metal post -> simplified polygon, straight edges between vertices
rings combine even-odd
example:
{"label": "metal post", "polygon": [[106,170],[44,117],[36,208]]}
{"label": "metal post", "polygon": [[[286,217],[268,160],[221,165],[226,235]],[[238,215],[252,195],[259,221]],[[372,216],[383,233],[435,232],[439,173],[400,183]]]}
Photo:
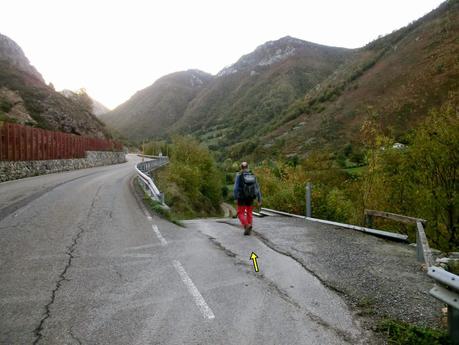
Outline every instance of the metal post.
{"label": "metal post", "polygon": [[365,226],[369,228],[373,228],[373,217],[374,216],[367,214],[365,216]]}
{"label": "metal post", "polygon": [[162,191],[160,194],[160,200],[161,204],[164,204],[164,194]]}
{"label": "metal post", "polygon": [[459,345],[459,310],[450,306],[448,306],[448,329],[451,340],[453,345]]}
{"label": "metal post", "polygon": [[310,218],[311,216],[311,191],[312,187],[310,182],[308,182],[306,186],[306,217]]}
{"label": "metal post", "polygon": [[416,232],[416,251],[417,261],[419,262],[423,262],[425,261],[424,258],[421,240],[419,233],[419,229],[417,229]]}

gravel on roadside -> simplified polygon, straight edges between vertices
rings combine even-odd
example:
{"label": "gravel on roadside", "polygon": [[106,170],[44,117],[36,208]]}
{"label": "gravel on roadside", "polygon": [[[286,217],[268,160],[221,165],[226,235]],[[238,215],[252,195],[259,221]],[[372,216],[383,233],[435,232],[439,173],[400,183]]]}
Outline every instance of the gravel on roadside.
{"label": "gravel on roadside", "polygon": [[302,219],[277,216],[254,219],[254,234],[273,249],[293,258],[330,288],[342,294],[351,306],[363,317],[376,321],[387,317],[422,326],[435,327],[442,327],[441,303],[428,294],[434,283],[422,269],[421,265],[416,260],[415,248],[406,244],[394,242],[349,229],[307,221]]}

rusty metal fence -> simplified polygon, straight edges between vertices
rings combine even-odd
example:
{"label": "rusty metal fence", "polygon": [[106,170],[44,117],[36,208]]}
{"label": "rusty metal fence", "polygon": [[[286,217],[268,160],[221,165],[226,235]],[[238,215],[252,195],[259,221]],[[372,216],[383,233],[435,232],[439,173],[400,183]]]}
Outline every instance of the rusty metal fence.
{"label": "rusty metal fence", "polygon": [[45,130],[17,124],[6,123],[0,126],[0,160],[14,161],[58,159],[85,158],[85,151],[122,151],[123,147],[121,143],[112,140],[89,137],[60,132]]}

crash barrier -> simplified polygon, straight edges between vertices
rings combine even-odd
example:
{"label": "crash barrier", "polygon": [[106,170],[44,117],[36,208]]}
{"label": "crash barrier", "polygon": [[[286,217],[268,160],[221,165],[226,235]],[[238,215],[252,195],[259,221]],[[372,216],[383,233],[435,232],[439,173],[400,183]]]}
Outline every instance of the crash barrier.
{"label": "crash barrier", "polygon": [[429,292],[431,295],[447,305],[448,331],[454,345],[459,345],[459,276],[445,270],[439,267],[432,266],[428,268],[428,275],[435,281],[435,285]]}
{"label": "crash barrier", "polygon": [[424,228],[427,222],[426,220],[387,212],[372,210],[364,210],[366,227],[340,223],[331,221],[314,218],[312,216],[311,194],[312,188],[312,183],[307,183],[305,192],[306,206],[306,216],[298,215],[262,207],[259,216],[272,216],[276,214],[304,219],[310,221],[322,223],[351,229],[378,236],[400,241],[407,241],[408,237],[407,235],[372,229],[374,217],[379,217],[410,224],[416,224],[416,250],[417,260],[426,266],[429,277],[435,280],[435,286],[429,291],[431,295],[447,305],[448,307],[448,329],[452,344],[459,345],[459,276],[434,265],[432,253],[428,243]]}
{"label": "crash barrier", "polygon": [[400,222],[407,224],[415,224],[417,229],[416,234],[416,246],[417,260],[420,262],[425,263],[427,267],[432,266],[433,262],[431,251],[429,246],[425,232],[424,227],[427,222],[426,220],[418,218],[401,215],[387,212],[365,209],[364,211],[365,221],[365,225],[369,227],[373,227],[373,221],[374,217],[378,217],[388,219],[395,221]]}
{"label": "crash barrier", "polygon": [[11,123],[4,123],[0,128],[0,160],[7,161],[21,161],[44,160],[85,158],[86,151],[123,151],[123,144],[112,140],[83,136],[67,133],[47,130]]}
{"label": "crash barrier", "polygon": [[141,163],[136,164],[135,169],[140,183],[150,198],[161,203],[162,205],[166,206],[164,202],[164,194],[160,192],[156,185],[154,183],[152,178],[148,174],[149,172],[154,170],[169,163],[169,160],[167,156],[149,156],[152,157],[156,157],[152,159],[140,162]]}
{"label": "crash barrier", "polygon": [[274,214],[285,215],[283,216],[294,217],[299,218],[314,222],[337,226],[354,230],[385,238],[397,241],[401,241],[403,242],[407,240],[408,236],[406,235],[391,232],[369,228],[348,224],[331,221],[310,217],[299,215],[289,213],[271,209],[267,208],[261,208],[260,215],[263,216],[269,216]]}
{"label": "crash barrier", "polygon": [[372,210],[365,210],[365,219],[366,223],[372,225],[373,221],[373,217],[379,217],[409,224],[415,224],[417,229],[416,234],[416,248],[417,260],[425,264],[427,268],[427,273],[435,282],[435,286],[429,291],[431,295],[447,305],[448,307],[448,330],[452,341],[455,345],[459,344],[459,276],[447,271],[442,268],[434,266],[434,262],[431,250],[428,243],[424,228],[427,222],[426,220],[387,212]]}

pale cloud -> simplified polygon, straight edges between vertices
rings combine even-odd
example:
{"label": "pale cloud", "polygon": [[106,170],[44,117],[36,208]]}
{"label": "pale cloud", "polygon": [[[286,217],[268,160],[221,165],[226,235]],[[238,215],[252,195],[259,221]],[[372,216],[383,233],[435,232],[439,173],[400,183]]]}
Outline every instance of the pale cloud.
{"label": "pale cloud", "polygon": [[53,83],[57,89],[77,89],[84,86],[91,95],[104,104],[112,108],[125,101],[137,91],[151,84],[160,77],[171,72],[195,68],[214,74],[267,40],[274,40],[287,35],[322,44],[352,48],[360,47],[377,37],[404,26],[438,6],[442,2],[437,0],[335,1],[296,1],[292,0],[274,1],[247,0],[221,1],[180,1],[176,0],[160,1],[142,0],[119,1],[8,0],[2,2],[2,19],[0,23],[0,32],[15,40],[24,50],[27,56],[48,81]]}

